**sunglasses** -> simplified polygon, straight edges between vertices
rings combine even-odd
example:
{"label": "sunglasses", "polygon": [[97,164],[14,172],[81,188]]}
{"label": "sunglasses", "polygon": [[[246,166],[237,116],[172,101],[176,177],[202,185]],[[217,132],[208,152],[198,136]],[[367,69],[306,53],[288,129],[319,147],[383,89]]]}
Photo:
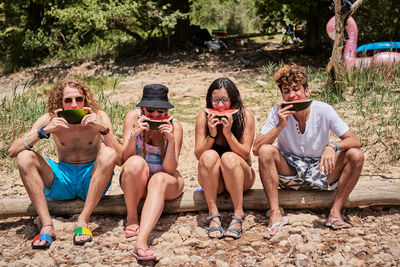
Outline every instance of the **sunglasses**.
{"label": "sunglasses", "polygon": [[154,113],[156,111],[160,114],[164,114],[166,111],[166,109],[164,109],[156,108],[158,109],[154,108],[145,108],[145,110],[149,113]]}
{"label": "sunglasses", "polygon": [[84,100],[84,98],[80,96],[81,97],[69,98],[64,98],[64,103],[72,103],[73,99],[75,99],[75,102],[83,102]]}
{"label": "sunglasses", "polygon": [[230,101],[229,97],[224,97],[220,98],[216,97],[211,97],[210,99],[212,104],[215,105],[217,105],[220,101],[225,105],[229,104],[230,102]]}

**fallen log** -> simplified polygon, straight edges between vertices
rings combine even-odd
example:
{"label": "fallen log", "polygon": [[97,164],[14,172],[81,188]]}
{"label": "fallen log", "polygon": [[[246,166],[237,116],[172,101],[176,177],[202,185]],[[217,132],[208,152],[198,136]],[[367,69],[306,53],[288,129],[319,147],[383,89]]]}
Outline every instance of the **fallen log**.
{"label": "fallen log", "polygon": [[[345,203],[345,207],[389,206],[400,206],[400,184],[389,183],[379,184],[357,185]],[[329,208],[332,204],[336,192],[329,191],[305,191],[279,190],[279,194],[280,206],[287,209],[300,209]],[[203,192],[185,192],[178,198],[174,200],[166,201],[163,212],[169,214],[198,211],[207,211],[207,207]],[[36,216],[36,213],[28,197],[27,198],[0,199],[0,217]],[[113,215],[126,215],[126,208],[123,195],[110,195],[101,200],[99,204],[92,214]],[[84,202],[78,199],[67,201],[60,201],[49,199],[47,201],[50,213],[53,215],[66,215],[79,214],[83,208]],[[244,193],[244,209],[259,210],[267,210],[269,207],[265,192],[261,189],[252,189]],[[217,203],[220,210],[232,210],[233,206],[229,195],[226,193],[218,196]],[[139,206],[139,211],[142,208],[142,201]]]}

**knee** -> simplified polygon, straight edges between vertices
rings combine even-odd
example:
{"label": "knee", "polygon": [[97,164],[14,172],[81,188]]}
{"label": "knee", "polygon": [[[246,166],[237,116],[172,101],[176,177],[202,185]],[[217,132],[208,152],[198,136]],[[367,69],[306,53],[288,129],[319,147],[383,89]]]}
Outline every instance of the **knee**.
{"label": "knee", "polygon": [[20,169],[23,168],[31,168],[35,161],[36,156],[34,151],[28,150],[23,150],[16,156],[18,166]]}
{"label": "knee", "polygon": [[96,160],[97,161],[102,164],[107,165],[115,165],[118,157],[117,152],[113,149],[109,147],[105,146],[100,149],[98,156]]}
{"label": "knee", "polygon": [[274,159],[278,152],[277,148],[272,145],[268,144],[266,145],[262,145],[259,150],[259,162],[260,164],[263,163],[270,161],[271,161]]}
{"label": "knee", "polygon": [[201,156],[199,160],[199,170],[200,168],[204,169],[209,170],[215,167],[216,164],[219,164],[220,160],[220,158],[217,152],[213,150],[206,150]]}
{"label": "knee", "polygon": [[151,178],[148,185],[148,191],[155,192],[165,192],[167,185],[167,181],[164,173],[163,172],[159,172],[159,173],[154,174]]}
{"label": "knee", "polygon": [[352,148],[346,151],[346,157],[345,157],[347,161],[348,162],[353,165],[358,165],[362,166],[364,162],[364,155],[361,149],[356,148]]}
{"label": "knee", "polygon": [[123,179],[133,179],[134,177],[141,176],[140,174],[148,174],[143,176],[147,177],[146,178],[147,181],[147,179],[149,170],[146,162],[142,157],[138,156],[134,155],[136,156],[129,157],[122,166],[121,175]]}
{"label": "knee", "polygon": [[233,152],[225,152],[221,157],[221,165],[222,169],[232,170],[240,164],[238,157],[238,155]]}

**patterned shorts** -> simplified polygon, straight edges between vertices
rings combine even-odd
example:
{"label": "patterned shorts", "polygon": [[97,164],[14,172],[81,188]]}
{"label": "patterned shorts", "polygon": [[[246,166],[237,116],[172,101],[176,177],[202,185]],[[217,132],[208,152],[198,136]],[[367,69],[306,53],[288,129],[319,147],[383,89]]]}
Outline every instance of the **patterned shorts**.
{"label": "patterned shorts", "polygon": [[314,158],[310,157],[299,157],[286,152],[281,152],[281,153],[289,165],[293,166],[296,170],[297,174],[296,176],[287,176],[279,175],[279,184],[280,188],[285,188],[297,190],[336,190],[338,181],[331,185],[329,185],[327,181],[327,177],[324,172],[320,173],[318,165],[320,161],[319,157]]}

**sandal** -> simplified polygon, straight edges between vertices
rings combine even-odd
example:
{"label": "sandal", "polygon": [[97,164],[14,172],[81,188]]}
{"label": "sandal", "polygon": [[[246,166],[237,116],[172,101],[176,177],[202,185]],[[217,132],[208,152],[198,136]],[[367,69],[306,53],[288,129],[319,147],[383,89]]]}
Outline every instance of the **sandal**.
{"label": "sandal", "polygon": [[145,256],[140,256],[139,253],[140,250],[146,253],[147,251],[151,251],[150,248],[145,249],[141,248],[138,248],[136,252],[132,250],[129,251],[130,255],[134,257],[135,259],[139,261],[148,260],[152,260],[156,259],[156,254],[154,251],[151,255]]}
{"label": "sandal", "polygon": [[236,240],[240,238],[242,233],[242,227],[238,228],[240,229],[234,228],[230,228],[234,225],[238,224],[242,224],[244,221],[244,220],[238,217],[234,216],[232,216],[232,219],[236,221],[231,223],[227,229],[226,230],[227,233],[228,231],[236,234],[237,235],[229,234],[224,234],[225,237],[230,237]]}
{"label": "sandal", "polygon": [[[222,216],[218,213],[214,215],[212,215],[207,217],[207,221],[211,221],[217,224],[219,226],[215,227],[206,227],[206,228],[208,231],[208,237],[211,238],[216,238],[220,239],[224,237],[225,233],[221,225],[221,220],[220,216]],[[210,233],[218,231],[222,234],[219,236],[210,236]],[[219,222],[214,218],[219,218],[220,220],[220,222]]]}
{"label": "sandal", "polygon": [[336,230],[338,229],[351,228],[352,226],[348,223],[344,222],[344,221],[334,217],[330,217],[325,223],[326,226]]}
{"label": "sandal", "polygon": [[[46,233],[41,233],[37,235],[36,235],[32,241],[31,243],[32,249],[48,249],[50,246],[53,240],[55,240],[55,236],[52,237],[50,234]],[[34,244],[37,240],[41,241],[44,240],[45,242],[45,244],[40,245],[36,245]],[[46,224],[41,227],[53,227],[53,224]]]}
{"label": "sandal", "polygon": [[140,226],[136,226],[138,227],[135,229],[129,228],[129,227],[128,225],[125,229],[125,237],[128,238],[135,236],[138,236],[140,228]]}
{"label": "sandal", "polygon": [[[74,234],[73,239],[74,246],[75,245],[83,245],[88,242],[91,242],[93,237],[93,235],[91,231],[88,228],[84,227],[77,227]],[[76,241],[75,237],[78,235],[79,236],[86,235],[90,237],[86,239],[85,240],[77,241]]]}

